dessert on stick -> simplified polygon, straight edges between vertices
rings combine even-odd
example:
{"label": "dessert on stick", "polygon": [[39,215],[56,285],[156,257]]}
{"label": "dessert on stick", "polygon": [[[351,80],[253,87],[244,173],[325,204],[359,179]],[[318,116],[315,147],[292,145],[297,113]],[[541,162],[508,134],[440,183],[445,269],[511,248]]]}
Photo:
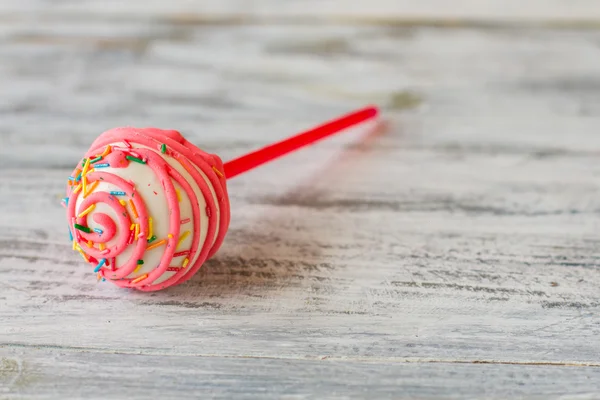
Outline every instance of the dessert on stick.
{"label": "dessert on stick", "polygon": [[225,163],[216,155],[206,153],[189,142],[177,131],[152,128],[116,128],[105,132],[96,139],[68,180],[67,195],[63,201],[67,211],[70,238],[74,249],[97,275],[98,279],[105,279],[121,287],[138,289],[144,291],[154,291],[180,284],[191,278],[220,247],[226,235],[230,220],[230,209],[226,181],[270,161],[377,116],[378,110],[374,107],[367,107]]}

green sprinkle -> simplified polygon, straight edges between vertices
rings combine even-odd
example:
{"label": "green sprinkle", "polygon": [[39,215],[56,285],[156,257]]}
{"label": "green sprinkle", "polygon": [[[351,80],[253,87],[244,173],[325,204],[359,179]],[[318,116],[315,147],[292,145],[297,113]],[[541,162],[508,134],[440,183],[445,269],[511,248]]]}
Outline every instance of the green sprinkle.
{"label": "green sprinkle", "polygon": [[166,144],[162,144],[161,149],[161,151],[164,155],[166,152],[167,148]]}
{"label": "green sprinkle", "polygon": [[90,163],[93,164],[98,162],[102,160],[103,158],[102,156],[98,156],[98,157],[91,160]]}
{"label": "green sprinkle", "polygon": [[126,158],[127,159],[134,162],[142,164],[146,164],[146,162],[141,159],[131,156],[127,155]]}
{"label": "green sprinkle", "polygon": [[74,227],[77,229],[82,231],[86,233],[92,233],[92,230],[89,228],[85,226],[77,224],[74,224]]}
{"label": "green sprinkle", "polygon": [[137,265],[143,265],[144,263],[144,261],[142,260],[138,260],[137,263]]}
{"label": "green sprinkle", "polygon": [[157,238],[155,235],[153,236],[149,239],[146,241],[149,243],[151,243],[157,239]]}
{"label": "green sprinkle", "polygon": [[87,163],[87,158],[84,158],[82,162],[82,167],[85,167],[86,161]]}

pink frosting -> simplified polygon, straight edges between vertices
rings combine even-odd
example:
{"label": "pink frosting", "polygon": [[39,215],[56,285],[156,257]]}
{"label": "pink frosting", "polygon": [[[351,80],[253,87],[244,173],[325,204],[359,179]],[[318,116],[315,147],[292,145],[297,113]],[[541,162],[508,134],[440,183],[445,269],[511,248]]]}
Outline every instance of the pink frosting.
{"label": "pink frosting", "polygon": [[[230,221],[230,210],[225,178],[222,174],[223,164],[218,156],[206,153],[190,143],[177,131],[152,128],[137,129],[128,127],[112,129],[99,136],[73,174],[71,180],[76,182],[68,186],[67,218],[73,237],[92,264],[100,266],[99,275],[119,286],[133,288],[144,291],[154,291],[183,283],[192,277],[209,257],[215,254],[224,240]],[[129,182],[98,167],[77,180],[85,159],[95,159],[97,165],[109,164],[111,168],[126,168],[131,161],[128,156],[143,160],[149,174],[153,174],[161,184],[169,209],[169,230],[171,237],[167,238],[159,264],[148,273],[140,277],[128,278],[138,267],[138,260],[142,260],[148,246],[149,217],[144,200],[136,190],[136,182]],[[176,252],[183,224],[190,222],[181,219],[178,197],[173,182],[177,182],[183,189],[191,201],[193,218],[192,245],[189,250]],[[164,159],[165,156],[174,158],[188,171],[205,200],[208,223],[206,239],[201,244],[201,212],[196,194],[190,183]],[[85,178],[88,189],[98,182],[105,182],[120,188],[118,196],[96,189],[77,205],[78,196],[85,196],[82,189],[75,193],[75,188]],[[100,203],[108,205],[115,213],[116,221],[107,214],[93,211],[79,218],[77,214]],[[116,265],[116,257],[129,247],[133,245],[133,253],[127,262]],[[172,266],[172,258],[186,255],[191,264],[183,268]],[[93,231],[86,232],[89,218],[102,227],[101,234]],[[207,182],[195,167],[201,170],[208,179],[216,194],[218,207]],[[136,241],[130,228],[132,224],[139,224],[139,234]],[[165,272],[175,273],[161,283],[154,284]],[[83,230],[76,228],[75,224],[83,226]],[[136,212],[129,206],[132,201]],[[106,246],[113,239],[112,247]],[[103,154],[102,160],[96,160]],[[120,201],[125,200],[125,207]]]}

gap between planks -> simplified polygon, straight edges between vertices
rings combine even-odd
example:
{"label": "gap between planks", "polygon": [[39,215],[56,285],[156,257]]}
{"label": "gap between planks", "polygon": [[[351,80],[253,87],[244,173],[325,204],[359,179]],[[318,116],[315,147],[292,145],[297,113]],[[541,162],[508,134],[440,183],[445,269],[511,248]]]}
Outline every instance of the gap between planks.
{"label": "gap between planks", "polygon": [[600,368],[600,362],[554,361],[504,361],[488,359],[451,359],[421,358],[409,357],[405,358],[395,357],[386,358],[374,357],[343,357],[321,356],[290,357],[227,355],[196,353],[177,353],[142,351],[132,351],[114,350],[102,348],[69,346],[49,345],[32,345],[21,343],[0,343],[0,349],[4,348],[11,349],[22,349],[55,350],[74,353],[89,353],[123,355],[154,356],[190,357],[213,358],[240,359],[258,359],[277,360],[300,361],[345,361],[352,362],[369,363],[426,364],[474,364],[497,365],[532,366],[569,367]]}

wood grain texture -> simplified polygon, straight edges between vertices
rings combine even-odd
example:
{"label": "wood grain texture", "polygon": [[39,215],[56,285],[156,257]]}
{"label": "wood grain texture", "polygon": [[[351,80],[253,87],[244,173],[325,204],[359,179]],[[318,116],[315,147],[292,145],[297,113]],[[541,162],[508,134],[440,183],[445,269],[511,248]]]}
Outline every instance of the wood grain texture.
{"label": "wood grain texture", "polygon": [[483,398],[492,399],[513,398],[548,399],[564,393],[563,381],[571,383],[571,399],[595,399],[600,389],[600,368],[583,368],[548,366],[399,363],[393,364],[377,362],[288,360],[261,358],[192,357],[73,352],[46,349],[38,350],[13,349],[8,351],[0,348],[0,400],[10,390],[18,389],[21,399],[58,398],[112,399],[117,398],[140,399],[153,398],[153,393],[160,393],[160,399],[201,398],[235,398],[288,399],[319,398],[338,399],[361,398],[398,399],[431,398],[452,399]]}
{"label": "wood grain texture", "polygon": [[[298,1],[267,9],[261,1],[234,13],[237,2],[206,3],[208,19],[204,22],[191,2],[82,2],[10,2],[0,5],[0,170],[0,356],[5,359],[0,375],[7,398],[168,397],[203,392],[206,397],[338,397],[410,397],[435,398],[596,396],[600,361],[600,269],[598,265],[599,222],[600,30],[571,23],[580,17],[595,19],[592,2],[574,2],[571,17],[562,13],[565,1],[534,2],[519,10],[540,22],[569,17],[570,28],[533,27],[505,2],[458,2],[463,18],[477,22],[452,27],[425,21],[395,24],[349,22],[307,23]],[[387,124],[360,128],[230,182],[233,222],[223,248],[190,283],[163,292],[148,294],[125,291],[100,282],[70,249],[60,199],[69,170],[101,130],[123,125],[177,128],[201,147],[228,159],[366,103],[381,104]],[[438,2],[384,2],[372,2],[373,16],[409,15]],[[87,374],[97,369],[99,378],[121,368],[139,375],[120,392]],[[8,384],[14,365],[31,365],[35,383],[23,386]],[[306,15],[348,17],[353,9],[331,14],[332,1],[306,8]],[[515,23],[489,24],[482,11]],[[147,393],[139,393],[142,384],[151,385]]]}

